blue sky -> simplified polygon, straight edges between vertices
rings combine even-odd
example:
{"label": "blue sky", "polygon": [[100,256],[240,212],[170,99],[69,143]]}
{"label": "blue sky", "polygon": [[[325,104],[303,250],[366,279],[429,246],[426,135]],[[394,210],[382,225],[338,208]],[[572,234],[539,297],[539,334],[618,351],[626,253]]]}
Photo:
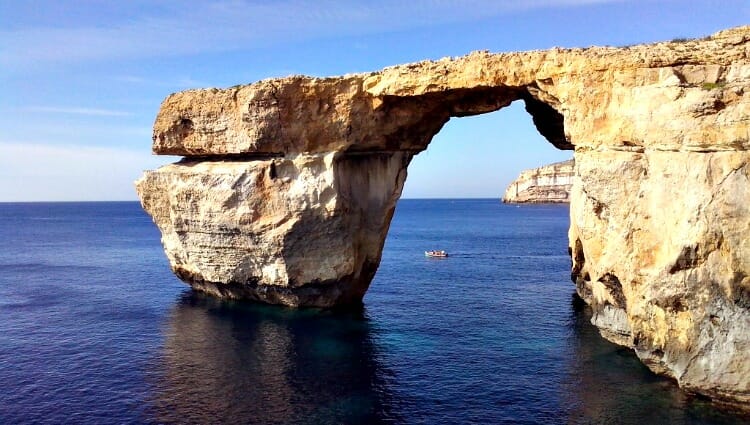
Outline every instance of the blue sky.
{"label": "blue sky", "polygon": [[[216,1],[212,2],[131,0],[24,1],[0,0],[0,201],[136,200],[132,183],[142,172],[177,159],[150,155],[151,126],[161,100],[170,93],[189,88],[230,86],[270,77],[297,74],[324,76],[376,70],[389,65],[466,54],[473,50],[508,51],[599,45],[621,45],[707,35],[719,30],[750,23],[750,1],[566,0],[486,1],[472,0],[296,1]],[[403,197],[498,197],[520,170],[571,157],[573,153],[558,151],[537,134],[522,106],[516,103],[507,108],[477,117],[452,119],[411,165]]]}

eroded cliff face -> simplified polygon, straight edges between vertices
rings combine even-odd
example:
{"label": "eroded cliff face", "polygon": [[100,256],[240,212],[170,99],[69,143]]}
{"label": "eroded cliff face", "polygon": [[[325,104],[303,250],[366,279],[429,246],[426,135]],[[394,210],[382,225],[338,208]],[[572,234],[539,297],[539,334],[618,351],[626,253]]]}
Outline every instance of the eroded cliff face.
{"label": "eroded cliff face", "polygon": [[385,236],[413,154],[423,151],[447,119],[497,110],[516,100],[523,100],[540,133],[558,149],[575,149],[575,179],[571,199],[570,246],[577,292],[594,308],[593,320],[606,338],[633,348],[651,369],[672,376],[685,388],[746,407],[750,401],[750,158],[750,26],[718,33],[706,39],[618,48],[561,49],[505,54],[473,53],[467,56],[392,67],[377,72],[322,79],[303,77],[274,79],[227,89],[194,90],[170,95],[163,103],[154,127],[154,153],[185,156],[184,161],[147,172],[136,184],[142,203],[162,232],[162,241],[174,272],[195,288],[216,294],[295,306],[331,306],[361,301],[378,265]]}
{"label": "eroded cliff face", "polygon": [[628,153],[600,151],[586,154],[587,160],[576,165],[580,181],[575,183],[573,196],[577,204],[571,211],[570,239],[573,246],[573,274],[579,294],[594,308],[593,322],[608,339],[634,348],[639,357],[653,370],[672,376],[683,386],[722,400],[749,401],[750,377],[750,242],[750,183],[750,158],[746,152],[688,152],[650,151]]}
{"label": "eroded cliff face", "polygon": [[303,154],[285,157],[250,160],[204,161],[187,159],[145,174],[137,184],[142,203],[162,231],[162,241],[174,273],[197,289],[228,298],[244,298],[276,304],[325,307],[360,302],[378,266],[386,233],[406,175],[410,154],[364,155],[332,152],[325,154]]}
{"label": "eroded cliff face", "polygon": [[520,175],[507,187],[502,202],[509,203],[569,203],[574,177],[574,160],[569,160],[522,171]]}

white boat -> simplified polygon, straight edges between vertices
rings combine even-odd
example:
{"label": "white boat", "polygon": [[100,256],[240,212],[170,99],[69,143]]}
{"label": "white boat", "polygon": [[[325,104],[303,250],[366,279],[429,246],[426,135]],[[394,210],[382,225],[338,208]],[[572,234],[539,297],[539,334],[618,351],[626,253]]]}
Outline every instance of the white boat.
{"label": "white boat", "polygon": [[429,251],[425,251],[425,256],[430,257],[437,257],[441,258],[448,257],[448,253],[446,251],[442,250],[433,250]]}

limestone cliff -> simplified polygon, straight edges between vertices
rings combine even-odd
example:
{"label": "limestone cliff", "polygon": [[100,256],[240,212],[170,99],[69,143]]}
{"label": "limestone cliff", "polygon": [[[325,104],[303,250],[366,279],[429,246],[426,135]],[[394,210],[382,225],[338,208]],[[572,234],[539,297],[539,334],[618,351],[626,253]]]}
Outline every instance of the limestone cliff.
{"label": "limestone cliff", "polygon": [[507,188],[503,197],[503,202],[508,203],[570,203],[570,193],[572,188],[574,176],[574,160],[563,161],[524,171]]}
{"label": "limestone cliff", "polygon": [[593,321],[605,337],[632,348],[654,370],[674,377],[681,386],[715,399],[747,406],[750,401],[750,88],[750,26],[719,32],[705,39],[617,48],[558,49],[502,54],[479,52],[463,57],[396,66],[376,72],[332,78],[288,77],[225,89],[192,90],[171,95],[163,102],[154,126],[154,153],[186,156],[183,161],[146,173],[136,184],[141,201],[161,231],[163,245],[175,273],[195,288],[223,296],[247,298],[294,306],[329,306],[360,301],[377,269],[384,240],[413,155],[423,150],[449,118],[491,112],[521,99],[540,133],[559,149],[575,149],[575,177],[570,201],[571,221],[569,236],[577,292],[594,308]]}

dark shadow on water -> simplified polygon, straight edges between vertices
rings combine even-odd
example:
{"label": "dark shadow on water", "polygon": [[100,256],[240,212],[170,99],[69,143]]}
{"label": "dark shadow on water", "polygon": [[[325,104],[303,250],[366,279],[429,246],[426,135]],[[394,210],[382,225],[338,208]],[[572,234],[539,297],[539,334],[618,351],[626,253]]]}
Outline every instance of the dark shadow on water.
{"label": "dark shadow on water", "polygon": [[[364,307],[346,311],[298,310],[249,303],[224,301],[187,291],[177,300],[164,327],[164,347],[150,374],[155,388],[146,411],[146,423],[255,423],[259,424],[380,423],[439,422],[441,406],[431,404],[434,400],[424,394],[410,392],[410,387],[391,371],[394,355],[378,344],[389,331],[372,322]],[[671,380],[654,375],[636,357],[631,350],[606,342],[590,322],[590,310],[575,297],[569,308],[565,354],[554,390],[545,393],[558,395],[558,400],[535,400],[532,391],[515,404],[507,406],[494,403],[492,388],[503,383],[488,381],[473,394],[454,394],[450,400],[452,416],[460,422],[472,420],[471,412],[460,413],[472,405],[476,416],[495,418],[494,423],[636,424],[746,424],[750,418],[718,409],[709,402],[686,394]],[[418,372],[427,374],[431,388],[450,393],[452,380],[430,368]],[[523,409],[546,409],[554,405],[559,406],[545,414],[530,414]],[[477,412],[476,397],[484,398],[486,411]],[[537,383],[543,377],[530,370],[528,378]],[[416,405],[406,399],[422,400]],[[420,342],[408,341],[411,346]]]}
{"label": "dark shadow on water", "polygon": [[673,380],[655,375],[640,362],[632,350],[610,343],[600,336],[598,330],[590,323],[591,311],[579,297],[573,295],[570,320],[572,352],[578,354],[569,358],[567,376],[561,393],[570,397],[562,402],[570,409],[568,423],[580,424],[750,424],[750,416],[719,409],[708,401],[681,391]]}
{"label": "dark shadow on water", "polygon": [[383,367],[372,339],[373,328],[363,307],[342,311],[298,310],[240,302],[224,301],[187,291],[175,304],[165,329],[165,348],[154,374],[157,378],[155,397],[149,410],[149,421],[164,423],[370,423],[401,422],[389,409],[388,372]]}

